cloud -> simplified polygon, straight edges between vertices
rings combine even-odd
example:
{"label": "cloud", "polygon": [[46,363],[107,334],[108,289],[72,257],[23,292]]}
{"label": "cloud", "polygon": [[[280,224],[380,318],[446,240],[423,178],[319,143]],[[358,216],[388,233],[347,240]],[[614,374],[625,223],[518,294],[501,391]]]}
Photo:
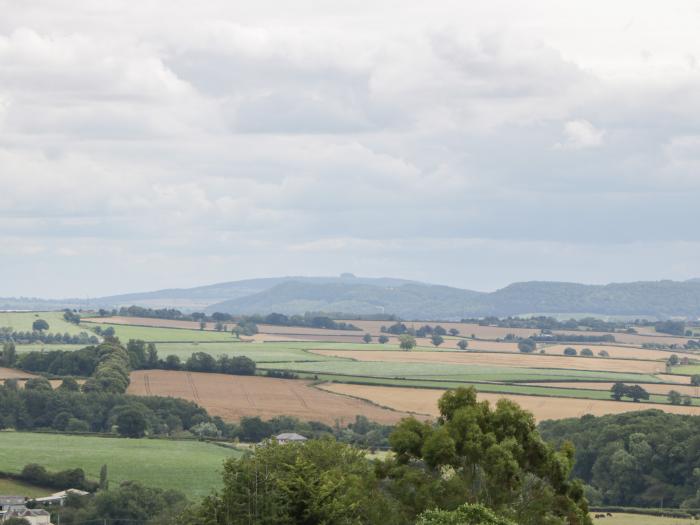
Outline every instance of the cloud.
{"label": "cloud", "polygon": [[[698,43],[692,2],[681,2],[673,12],[626,1],[606,8],[606,24],[599,24],[597,3],[572,20],[568,7],[537,1],[525,8],[509,0],[482,3],[358,2],[346,7],[301,0],[292,6],[273,0],[244,4],[217,0],[196,6],[180,0],[147,2],[67,0],[0,1],[0,241],[11,248],[0,264],[6,276],[0,294],[68,295],[117,292],[254,276],[296,273],[390,274],[483,288],[529,278],[564,278],[594,281],[623,280],[633,254],[637,278],[684,277],[698,262],[698,142],[696,124],[700,114],[700,73],[689,53]],[[592,42],[586,28],[596,23],[598,37]],[[640,50],[649,50],[651,60],[640,60]],[[644,30],[653,21],[659,31]],[[104,279],[106,267],[115,277]]]}
{"label": "cloud", "polygon": [[605,134],[605,131],[596,129],[591,123],[586,120],[573,120],[565,123],[564,128],[564,134],[566,138],[565,143],[557,143],[556,148],[576,150],[581,149],[594,148],[602,145]]}

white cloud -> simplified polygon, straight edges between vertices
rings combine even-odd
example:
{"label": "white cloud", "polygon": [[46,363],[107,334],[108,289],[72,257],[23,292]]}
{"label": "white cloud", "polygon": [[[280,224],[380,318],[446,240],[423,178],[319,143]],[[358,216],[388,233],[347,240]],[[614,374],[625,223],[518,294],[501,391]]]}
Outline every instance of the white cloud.
{"label": "white cloud", "polygon": [[561,143],[557,143],[556,148],[569,149],[575,150],[579,149],[594,148],[602,145],[605,133],[605,131],[597,129],[588,120],[573,120],[565,123],[564,128],[564,134],[566,138],[565,142]]}

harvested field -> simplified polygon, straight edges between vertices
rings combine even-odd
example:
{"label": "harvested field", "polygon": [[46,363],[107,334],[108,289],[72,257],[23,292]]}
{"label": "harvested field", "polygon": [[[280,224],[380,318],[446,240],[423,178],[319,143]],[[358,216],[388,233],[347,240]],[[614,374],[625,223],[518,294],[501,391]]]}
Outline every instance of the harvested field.
{"label": "harvested field", "polygon": [[[700,397],[700,387],[685,385],[674,385],[654,383],[639,383],[645,390],[651,394],[667,395],[672,389],[684,395],[688,395],[694,397]],[[551,382],[531,383],[522,383],[531,386],[543,386],[572,389],[583,389],[602,390],[609,391],[614,383],[610,382]]]}
{"label": "harvested field", "polygon": [[305,420],[315,420],[332,424],[337,420],[344,424],[354,420],[356,415],[363,415],[371,420],[383,423],[394,423],[406,414],[379,407],[368,402],[326,392],[310,386],[308,381],[267,378],[255,376],[235,376],[231,375],[169,371],[149,371],[132,371],[128,393],[136,395],[157,395],[183,398],[195,402],[204,408],[212,415],[219,416],[228,421],[236,421],[243,417],[257,416],[266,419],[281,415],[293,416]]}
{"label": "harvested field", "polygon": [[[613,334],[617,343],[640,345],[644,343],[661,344],[678,344],[682,345],[686,343],[688,339],[683,337],[679,337],[662,334],[651,335],[647,334],[631,334],[616,332]],[[583,331],[572,331],[554,330],[553,334],[572,335],[581,335],[600,336],[609,334],[609,332]]]}
{"label": "harvested field", "polygon": [[[489,326],[481,326],[477,324],[452,322],[416,321],[402,321],[407,327],[417,329],[425,325],[435,326],[439,325],[448,330],[452,328],[459,330],[460,335],[469,337],[473,334],[480,339],[502,339],[508,334],[513,334],[520,337],[528,337],[541,331],[534,329],[512,328],[504,328]],[[363,331],[376,335],[380,335],[382,326],[388,327],[396,322],[390,321],[350,320],[345,320],[344,322],[352,323]]]}
{"label": "harvested field", "polygon": [[8,368],[4,368],[0,367],[0,381],[7,379],[25,379],[35,377],[33,374],[19,370]]}
{"label": "harvested field", "polygon": [[665,372],[665,364],[661,362],[611,359],[613,358],[592,358],[534,354],[509,354],[466,352],[424,352],[358,351],[323,350],[313,350],[312,353],[361,361],[373,361],[415,363],[436,363],[490,365],[517,367],[625,372],[653,374]]}
{"label": "harvested field", "polygon": [[[586,414],[601,415],[649,409],[661,409],[667,412],[700,415],[700,407],[692,407],[626,402],[588,400],[584,399],[558,398],[504,394],[479,393],[478,400],[487,400],[493,403],[502,398],[506,398],[518,403],[523,408],[532,412],[538,421],[582,416]],[[318,387],[327,391],[361,398],[401,411],[438,416],[437,401],[445,390],[358,385],[334,383],[326,383]]]}
{"label": "harvested field", "polygon": [[671,374],[657,374],[657,377],[662,381],[671,383],[684,384],[690,384],[690,380],[691,380],[690,376],[677,375]]}
{"label": "harvested field", "polygon": [[673,353],[679,357],[687,357],[691,359],[696,359],[700,356],[696,354],[673,351],[646,349],[633,346],[606,345],[586,344],[571,344],[560,343],[543,346],[546,352],[552,354],[562,354],[565,348],[570,347],[576,349],[578,353],[585,348],[589,348],[597,356],[599,352],[603,350],[607,351],[612,358],[653,360],[667,360]]}
{"label": "harvested field", "polygon": [[[117,316],[111,316],[109,317],[97,317],[85,318],[84,321],[92,323],[152,327],[171,328],[197,330],[201,330],[199,322],[193,321],[137,317]],[[215,330],[215,323],[207,323],[205,330]],[[232,329],[234,323],[229,323]]]}

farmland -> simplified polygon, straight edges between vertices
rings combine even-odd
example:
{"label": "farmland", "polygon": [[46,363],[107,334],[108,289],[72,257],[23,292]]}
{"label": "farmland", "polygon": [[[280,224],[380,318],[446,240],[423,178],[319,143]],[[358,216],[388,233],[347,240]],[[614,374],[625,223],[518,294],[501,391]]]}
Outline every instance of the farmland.
{"label": "farmland", "polygon": [[129,393],[137,395],[158,395],[178,397],[193,401],[208,410],[210,414],[219,416],[228,421],[236,421],[245,416],[258,416],[266,419],[279,415],[293,416],[305,420],[321,421],[331,424],[336,422],[347,423],[353,421],[356,415],[364,415],[373,420],[384,423],[394,423],[406,414],[379,407],[365,401],[331,393],[313,387],[306,381],[254,377],[170,371],[138,371],[132,373]]}
{"label": "farmland", "polygon": [[29,462],[42,464],[50,470],[59,470],[78,467],[84,469],[88,478],[98,479],[101,466],[107,463],[110,481],[116,483],[126,480],[140,481],[150,486],[175,489],[197,496],[203,496],[219,486],[221,466],[224,459],[241,454],[236,450],[202,442],[140,439],[127,439],[16,432],[0,432],[0,470],[17,473]]}
{"label": "farmland", "polygon": [[0,494],[20,494],[29,497],[44,497],[56,491],[53,489],[39,487],[8,478],[4,478],[0,477]]}
{"label": "farmland", "polygon": [[[593,523],[597,524],[614,525],[692,525],[697,522],[693,519],[683,518],[677,518],[646,515],[623,513],[616,513],[603,519],[593,519]],[[593,516],[598,513],[594,512],[590,514]]]}
{"label": "farmland", "polygon": [[[123,340],[136,339],[140,339],[149,342],[211,342],[232,341],[236,339],[231,333],[211,331],[170,328],[148,327],[141,326],[123,325],[101,323],[99,325],[104,329],[112,326],[115,330],[116,336]],[[96,323],[84,322],[80,326],[99,326]]]}
{"label": "farmland", "polygon": [[32,326],[33,322],[39,319],[44,319],[49,325],[48,332],[55,333],[68,333],[72,335],[77,335],[81,332],[87,331],[85,327],[64,321],[63,312],[0,312],[0,327],[9,327],[16,331],[32,331]]}

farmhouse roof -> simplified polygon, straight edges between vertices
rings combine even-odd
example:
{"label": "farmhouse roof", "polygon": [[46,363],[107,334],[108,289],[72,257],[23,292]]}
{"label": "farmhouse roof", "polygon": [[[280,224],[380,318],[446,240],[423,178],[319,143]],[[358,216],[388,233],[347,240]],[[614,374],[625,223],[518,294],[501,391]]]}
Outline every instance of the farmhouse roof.
{"label": "farmhouse roof", "polygon": [[8,495],[0,495],[0,509],[6,506],[15,505],[22,505],[25,503],[26,499],[24,496]]}
{"label": "farmhouse roof", "polygon": [[299,434],[295,433],[281,433],[274,438],[278,441],[305,441],[308,439],[307,438]]}
{"label": "farmhouse roof", "polygon": [[57,501],[65,499],[69,495],[85,496],[89,494],[88,492],[72,488],[52,494],[49,496],[39,498],[35,498],[34,501],[41,503],[48,503]]}

